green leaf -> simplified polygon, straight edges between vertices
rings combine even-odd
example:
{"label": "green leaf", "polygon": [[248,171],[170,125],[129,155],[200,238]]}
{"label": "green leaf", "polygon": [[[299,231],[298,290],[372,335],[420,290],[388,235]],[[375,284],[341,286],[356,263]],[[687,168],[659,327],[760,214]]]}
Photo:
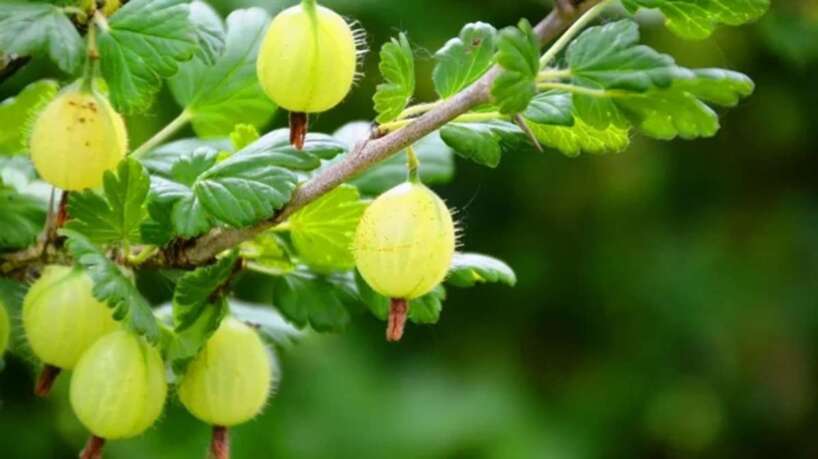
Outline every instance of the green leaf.
{"label": "green leaf", "polygon": [[172,331],[163,328],[164,333],[162,345],[165,359],[169,362],[176,376],[181,377],[184,373],[186,366],[200,351],[204,345],[217,329],[228,312],[229,308],[226,298],[220,297],[205,305],[191,323],[183,328],[178,328]]}
{"label": "green leaf", "polygon": [[482,165],[493,168],[498,166],[504,152],[514,153],[525,139],[522,130],[514,124],[503,121],[489,121],[477,123],[449,123],[440,130],[441,139],[459,155]]}
{"label": "green leaf", "polygon": [[293,270],[295,267],[285,247],[284,243],[274,230],[269,230],[262,233],[251,240],[243,242],[240,246],[240,255],[247,263],[248,269],[269,275],[278,276],[285,274]]}
{"label": "green leaf", "polygon": [[435,53],[434,57],[437,62],[432,75],[435,88],[439,96],[444,99],[454,95],[480,78],[492,66],[495,50],[496,29],[489,24],[477,22],[464,25],[458,37],[450,40],[439,50]]}
{"label": "green leaf", "polygon": [[177,283],[173,298],[173,322],[175,331],[181,331],[195,324],[204,310],[224,296],[225,288],[235,270],[239,252],[234,252],[211,265],[199,268],[183,275]]}
{"label": "green leaf", "polygon": [[260,7],[233,11],[227,18],[227,34],[223,52],[211,66],[198,57],[180,66],[179,74],[168,81],[174,97],[190,116],[195,133],[203,137],[217,137],[229,135],[236,124],[250,124],[259,129],[267,124],[277,108],[264,93],[258,82],[256,70],[256,57],[269,17]]}
{"label": "green leaf", "polygon": [[376,119],[377,123],[385,123],[396,119],[409,103],[415,91],[415,73],[413,52],[405,34],[401,33],[398,39],[393,38],[390,42],[385,43],[381,49],[379,69],[386,82],[378,85],[376,92],[373,98],[376,111],[378,115]]}
{"label": "green leaf", "polygon": [[202,1],[197,0],[190,3],[189,19],[193,25],[193,29],[197,39],[198,45],[195,56],[207,64],[211,66],[222,52],[225,44],[225,30],[221,19],[216,11],[209,5]]}
{"label": "green leaf", "polygon": [[625,19],[616,22],[589,28],[573,41],[566,52],[566,59],[574,81],[579,85],[597,89],[621,89],[630,91],[643,92],[653,88],[667,88],[676,79],[688,77],[690,72],[677,66],[671,56],[659,53],[647,46],[638,44],[639,38],[638,25],[631,20]]}
{"label": "green leaf", "polygon": [[18,249],[27,247],[34,243],[44,225],[46,213],[46,205],[33,197],[21,194],[9,189],[0,187],[0,227],[0,250],[11,249]]}
{"label": "green leaf", "polygon": [[531,26],[526,20],[521,20],[518,28],[510,27],[500,31],[497,41],[497,47],[496,60],[502,71],[492,85],[491,92],[493,98],[501,113],[508,114],[516,114],[524,111],[536,93],[535,81],[539,70],[539,44]]}
{"label": "green leaf", "polygon": [[202,147],[176,158],[166,176],[151,175],[151,189],[148,210],[153,221],[142,226],[142,235],[146,242],[164,246],[173,236],[191,238],[210,230],[215,223],[199,201],[192,190],[197,178],[216,163],[218,151],[207,147]]}
{"label": "green leaf", "polygon": [[271,164],[293,170],[310,171],[316,169],[321,166],[323,160],[329,160],[346,151],[347,145],[331,136],[319,133],[308,133],[302,150],[297,150],[289,143],[289,129],[284,128],[270,132],[241,150],[237,155],[261,155],[266,156]]}
{"label": "green leaf", "polygon": [[598,129],[589,125],[576,115],[573,127],[541,124],[530,121],[525,121],[536,139],[544,146],[555,148],[564,154],[571,157],[577,156],[582,152],[598,154],[624,151],[630,143],[629,130],[611,125],[603,129]]}
{"label": "green leaf", "polygon": [[0,5],[0,52],[7,54],[40,57],[47,56],[58,65],[61,70],[72,75],[82,62],[85,46],[81,37],[69,19],[59,6],[43,3],[29,3],[14,2]]}
{"label": "green leaf", "polygon": [[321,332],[336,332],[343,331],[347,326],[350,320],[350,315],[345,304],[357,302],[357,293],[354,288],[354,280],[346,274],[323,276],[311,272],[303,268],[299,269],[274,279],[273,304],[289,321],[299,327],[303,327],[308,324],[315,330]]}
{"label": "green leaf", "polygon": [[231,150],[231,143],[229,139],[209,139],[205,140],[197,138],[185,138],[168,143],[156,148],[140,158],[140,162],[153,174],[157,174],[167,177],[171,177],[171,170],[175,162],[179,160],[183,155],[188,155],[201,147],[205,147],[217,151]]}
{"label": "green leaf", "polygon": [[470,253],[456,253],[453,258],[449,274],[446,280],[447,283],[458,287],[472,287],[478,283],[497,282],[512,286],[516,285],[516,276],[513,270],[504,262],[495,258],[480,254]]}
{"label": "green leaf", "polygon": [[51,80],[41,80],[29,84],[15,97],[4,100],[0,105],[0,128],[0,155],[13,155],[22,153],[27,150],[28,134],[31,125],[38,114],[56,95],[59,88],[58,82]]}
{"label": "green leaf", "polygon": [[298,180],[297,176],[289,170],[275,165],[277,157],[266,149],[254,148],[253,145],[233,155],[206,171],[197,178],[192,188],[196,199],[207,212],[218,220],[235,227],[249,226],[273,215],[275,211],[288,202],[294,190]]}
{"label": "green leaf", "polygon": [[127,276],[82,234],[64,228],[59,234],[67,237],[66,245],[74,256],[76,263],[85,268],[94,283],[93,294],[98,300],[104,302],[114,310],[113,316],[116,320],[124,321],[129,328],[154,343],[158,342],[160,335],[158,324],[154,316],[150,305],[138,291],[129,276]]}
{"label": "green leaf", "polygon": [[65,228],[81,233],[95,244],[105,244],[119,242],[137,243],[141,241],[140,227],[147,214],[144,206],[150,187],[150,180],[143,166],[135,160],[127,158],[120,162],[116,172],[106,171],[103,180],[105,198],[91,190],[69,194],[69,214],[71,218]]}
{"label": "green leaf", "polygon": [[101,57],[101,71],[109,87],[111,102],[120,112],[129,113],[145,110],[161,87],[162,79],[170,77],[177,73],[180,62],[189,60],[196,50],[197,38],[189,16],[189,4],[182,0],[133,0],[123,5],[109,20],[107,27],[101,27],[98,34],[98,45]]}
{"label": "green leaf", "polygon": [[523,114],[525,119],[541,124],[565,126],[573,126],[574,122],[573,110],[571,94],[565,92],[552,90],[542,93],[536,95]]}
{"label": "green leaf", "polygon": [[[434,132],[414,144],[415,152],[420,163],[419,169],[421,181],[428,185],[444,183],[451,181],[454,175],[454,166],[453,151],[441,140],[439,132]],[[407,153],[403,151],[379,163],[351,181],[365,195],[377,195],[407,180]]]}
{"label": "green leaf", "polygon": [[755,86],[752,80],[744,74],[722,69],[692,69],[693,78],[675,81],[673,85],[674,89],[686,92],[693,96],[704,101],[723,106],[730,107],[736,106],[741,99],[749,96],[754,92]]}
{"label": "green leaf", "polygon": [[322,272],[352,269],[355,264],[352,251],[352,243],[358,223],[367,205],[361,198],[357,188],[349,185],[342,185],[294,214],[288,220],[292,242],[302,261],[313,269]]}
{"label": "green leaf", "polygon": [[736,26],[756,20],[765,14],[769,7],[769,0],[623,0],[623,5],[633,13],[640,8],[659,8],[665,16],[668,28],[681,37],[689,39],[703,39],[709,37],[718,25],[722,24]]}
{"label": "green leaf", "polygon": [[[433,324],[438,322],[440,314],[442,310],[442,302],[446,296],[445,288],[441,285],[439,285],[429,293],[419,298],[414,299],[409,302],[409,308],[408,317],[411,322],[419,324]],[[381,320],[386,321],[388,317],[390,305],[390,299],[377,293],[371,288],[356,270],[355,277],[355,282],[359,297],[374,316]]]}
{"label": "green leaf", "polygon": [[230,139],[233,146],[234,150],[240,150],[260,139],[260,136],[257,130],[254,126],[246,124],[237,124],[234,128],[230,135]]}
{"label": "green leaf", "polygon": [[287,322],[280,313],[269,307],[264,307],[260,305],[253,305],[232,300],[230,306],[230,310],[233,316],[237,319],[253,326],[258,330],[262,337],[272,344],[281,346],[285,346],[293,343],[299,340],[304,336],[303,332],[297,329]]}

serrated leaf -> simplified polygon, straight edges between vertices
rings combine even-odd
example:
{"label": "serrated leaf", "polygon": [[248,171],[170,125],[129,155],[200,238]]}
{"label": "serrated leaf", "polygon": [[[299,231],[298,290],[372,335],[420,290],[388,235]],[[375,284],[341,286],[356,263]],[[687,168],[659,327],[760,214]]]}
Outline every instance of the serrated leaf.
{"label": "serrated leaf", "polygon": [[674,89],[684,91],[701,100],[726,107],[732,107],[738,104],[741,99],[750,96],[755,88],[753,81],[745,75],[738,72],[720,69],[697,69],[690,71],[694,74],[692,78],[675,81],[673,85]]}
{"label": "serrated leaf", "polygon": [[512,123],[501,121],[489,121],[477,123],[449,123],[440,130],[441,139],[459,155],[482,165],[493,168],[498,166],[504,152],[514,152],[518,146],[525,142],[525,137],[521,129]]}
{"label": "serrated leaf", "polygon": [[272,131],[244,148],[239,154],[248,155],[264,155],[268,157],[270,164],[294,170],[309,171],[320,167],[322,160],[329,160],[348,150],[346,144],[329,135],[318,133],[311,133],[307,135],[304,145],[301,150],[297,150],[289,143],[289,129],[285,128]]}
{"label": "serrated leaf", "polygon": [[198,46],[195,55],[208,65],[212,65],[223,50],[225,42],[225,30],[221,19],[218,14],[211,6],[204,2],[196,0],[190,3],[190,9],[189,18],[193,26],[193,29],[197,39]]}
{"label": "serrated leaf", "polygon": [[153,174],[158,174],[166,177],[170,177],[172,168],[175,162],[179,160],[181,156],[188,155],[198,149],[204,147],[216,151],[231,150],[231,143],[229,139],[213,139],[185,138],[168,143],[154,149],[139,159],[141,163]]}
{"label": "serrated leaf", "polygon": [[64,229],[59,233],[67,238],[66,244],[75,259],[76,263],[85,268],[94,283],[92,292],[95,298],[105,303],[114,310],[113,315],[116,320],[123,321],[132,331],[145,336],[150,342],[157,343],[160,337],[159,326],[153,314],[150,304],[144,299],[131,280],[95,246],[82,234],[70,230]]}
{"label": "serrated leaf", "polygon": [[321,332],[336,332],[343,331],[347,326],[350,320],[350,316],[345,304],[357,301],[357,294],[354,289],[354,282],[349,275],[341,275],[321,276],[302,268],[274,279],[273,305],[292,323],[302,328],[309,324],[315,330]]}
{"label": "serrated leaf", "polygon": [[166,361],[170,363],[172,369],[177,377],[181,377],[187,365],[200,351],[207,341],[215,332],[228,312],[229,308],[226,298],[220,297],[212,302],[205,305],[192,321],[186,327],[177,329],[171,332],[165,329],[166,333],[163,337],[162,347]]}
{"label": "serrated leaf", "polygon": [[[414,144],[414,149],[420,164],[419,170],[421,181],[428,185],[446,183],[452,180],[454,173],[454,152],[441,140],[439,132],[434,132]],[[407,180],[407,152],[403,151],[379,163],[351,181],[363,194],[371,196],[379,194]]]}
{"label": "serrated leaf", "polygon": [[0,250],[24,248],[34,243],[44,225],[46,213],[46,204],[30,196],[24,195],[12,190],[0,187],[0,227]]}
{"label": "serrated leaf", "polygon": [[[413,299],[409,303],[408,319],[412,322],[418,324],[433,324],[438,322],[440,314],[442,310],[442,301],[445,300],[446,294],[445,288],[441,285],[438,285],[429,293],[419,298]],[[356,270],[355,277],[355,281],[359,297],[372,314],[380,320],[386,321],[388,317],[390,305],[390,299],[377,293],[371,288]]]}
{"label": "serrated leaf", "polygon": [[181,331],[191,326],[198,321],[199,317],[207,307],[216,303],[224,295],[220,294],[224,289],[235,269],[239,254],[235,251],[211,265],[198,268],[183,275],[177,282],[173,297],[173,322],[175,331]]}
{"label": "serrated leaf", "polygon": [[47,56],[58,65],[61,70],[69,74],[74,74],[82,60],[85,47],[83,40],[60,6],[45,3],[29,2],[13,2],[0,5],[0,51],[6,54],[14,54],[22,56]]}
{"label": "serrated leaf", "polygon": [[623,4],[629,11],[635,11],[639,8],[658,8],[665,15],[668,28],[681,37],[689,39],[703,39],[709,37],[718,25],[722,24],[736,26],[751,22],[763,16],[769,8],[769,0],[623,0]]}
{"label": "serrated leaf", "polygon": [[352,251],[352,242],[358,223],[368,203],[361,200],[357,187],[349,185],[342,185],[300,210],[288,219],[291,239],[301,261],[319,272],[326,272],[351,269],[355,264]]}
{"label": "serrated leaf", "polygon": [[237,319],[253,326],[258,330],[262,337],[272,344],[283,346],[290,345],[304,337],[304,333],[294,327],[284,319],[282,315],[268,306],[257,305],[231,300],[230,307],[231,314]]}
{"label": "serrated leaf", "polygon": [[566,59],[573,78],[577,85],[598,89],[621,89],[630,91],[643,92],[653,88],[668,88],[675,79],[689,77],[689,71],[677,66],[671,56],[659,53],[647,46],[638,44],[639,38],[638,24],[630,20],[626,19],[615,22],[589,28],[573,41],[566,52]]}
{"label": "serrated leaf", "polygon": [[256,141],[259,140],[260,136],[257,130],[254,126],[246,124],[237,124],[230,134],[230,139],[233,146],[234,150],[240,150],[246,147]]}
{"label": "serrated leaf", "polygon": [[611,125],[603,129],[597,129],[587,124],[581,118],[574,116],[574,126],[564,126],[540,124],[529,121],[525,121],[529,128],[540,143],[544,146],[555,148],[567,156],[572,157],[577,156],[582,152],[598,154],[624,151],[630,143],[629,130]]}
{"label": "serrated leaf", "polygon": [[233,11],[227,18],[227,32],[224,50],[211,66],[197,57],[182,65],[178,74],[168,81],[174,97],[190,116],[194,130],[199,136],[206,137],[227,136],[233,130],[234,125],[244,123],[260,128],[267,124],[277,108],[264,93],[258,82],[256,70],[256,57],[269,17],[260,7]]}
{"label": "serrated leaf", "polygon": [[285,248],[284,243],[274,230],[268,230],[248,241],[243,242],[240,246],[240,255],[247,263],[248,269],[270,275],[279,276],[292,271],[295,267],[291,259],[289,254]]}
{"label": "serrated leaf", "polygon": [[552,90],[542,93],[536,95],[523,114],[525,119],[541,124],[565,126],[571,127],[574,124],[573,109],[571,94],[565,92]]}
{"label": "serrated leaf", "polygon": [[91,190],[69,194],[69,214],[72,218],[66,223],[66,228],[81,233],[94,243],[101,244],[120,242],[128,242],[137,243],[141,241],[140,227],[147,214],[144,206],[150,187],[150,179],[143,166],[135,160],[126,157],[118,166],[116,172],[106,171],[103,180],[104,197]]}
{"label": "serrated leaf", "polygon": [[495,49],[496,29],[488,23],[477,22],[465,25],[457,38],[450,39],[434,56],[437,63],[433,71],[432,77],[436,91],[441,98],[447,98],[457,93],[479,79],[492,65]]}
{"label": "serrated leaf", "polygon": [[29,84],[19,93],[15,97],[4,100],[0,105],[0,149],[0,155],[13,155],[25,152],[27,148],[28,134],[29,128],[34,119],[50,100],[56,96],[59,86],[57,82],[52,80],[41,80]]}
{"label": "serrated leaf", "polygon": [[98,33],[98,43],[102,74],[109,86],[111,102],[119,112],[130,113],[146,109],[161,86],[162,79],[171,77],[178,71],[179,63],[190,59],[196,49],[197,41],[193,26],[189,18],[189,4],[182,0],[132,0],[124,5],[109,19],[107,27],[101,27]]}
{"label": "serrated leaf", "polygon": [[511,27],[503,29],[499,34],[497,41],[496,63],[503,69],[492,85],[491,92],[493,98],[501,113],[508,114],[516,114],[524,111],[536,93],[536,87],[535,83],[539,67],[539,44],[531,26],[526,20],[522,20],[517,28]]}
{"label": "serrated leaf", "polygon": [[516,276],[514,272],[507,264],[500,260],[495,258],[480,254],[470,253],[456,253],[453,258],[446,283],[459,287],[471,287],[479,283],[497,282],[512,286],[516,285]]}
{"label": "serrated leaf", "polygon": [[289,170],[275,165],[275,157],[269,151],[262,149],[253,149],[251,146],[233,155],[206,171],[197,178],[192,188],[196,199],[210,215],[227,224],[236,227],[249,226],[273,215],[275,211],[288,202],[298,181],[297,176]]}
{"label": "serrated leaf", "polygon": [[397,39],[393,38],[390,42],[385,43],[381,49],[379,69],[386,82],[378,85],[373,99],[376,111],[378,115],[376,119],[377,123],[385,123],[396,119],[409,103],[415,91],[415,78],[414,57],[412,49],[405,34],[401,33]]}

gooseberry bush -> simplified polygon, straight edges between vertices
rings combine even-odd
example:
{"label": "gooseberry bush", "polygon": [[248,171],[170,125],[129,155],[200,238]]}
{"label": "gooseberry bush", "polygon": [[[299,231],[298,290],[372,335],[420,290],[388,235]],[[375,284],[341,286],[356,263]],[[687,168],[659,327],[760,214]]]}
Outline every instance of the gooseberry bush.
{"label": "gooseberry bush", "polygon": [[[35,357],[42,370],[35,391],[43,397],[61,370],[70,370],[70,404],[91,437],[81,457],[101,457],[104,441],[139,436],[160,417],[167,396],[177,397],[194,418],[213,426],[212,455],[229,457],[228,428],[250,420],[262,411],[281,376],[273,348],[303,335],[303,328],[319,333],[343,331],[356,311],[366,310],[387,323],[386,340],[399,341],[407,323],[434,324],[439,318],[448,290],[492,281],[513,286],[516,274],[503,261],[459,247],[454,211],[428,186],[450,181],[454,156],[491,168],[526,151],[600,154],[625,150],[635,133],[662,140],[711,137],[720,129],[717,108],[734,106],[755,89],[749,77],[731,70],[683,68],[671,57],[640,43],[637,12],[658,8],[671,32],[690,40],[706,39],[718,25],[741,25],[764,15],[769,0],[563,0],[535,27],[526,20],[500,30],[484,22],[468,24],[434,54],[433,83],[437,100],[415,102],[415,52],[405,32],[380,47],[382,81],[373,96],[375,121],[350,123],[333,134],[309,132],[309,118],[338,106],[355,87],[365,43],[364,26],[310,0],[306,0],[271,17],[260,8],[236,9],[223,21],[209,5],[199,0],[67,0],[0,4],[0,79],[5,79],[32,60],[52,61],[55,78],[31,82],[17,96],[0,103],[0,349]],[[179,104],[178,116],[142,145],[129,145],[125,116],[147,112],[163,85]],[[268,277],[273,289],[271,305],[239,305],[232,292],[236,279],[249,270]],[[168,305],[152,305],[135,285],[136,273],[156,270],[175,286]],[[261,133],[277,110],[289,112],[290,126]],[[184,126],[191,126],[196,137],[173,139]]]}

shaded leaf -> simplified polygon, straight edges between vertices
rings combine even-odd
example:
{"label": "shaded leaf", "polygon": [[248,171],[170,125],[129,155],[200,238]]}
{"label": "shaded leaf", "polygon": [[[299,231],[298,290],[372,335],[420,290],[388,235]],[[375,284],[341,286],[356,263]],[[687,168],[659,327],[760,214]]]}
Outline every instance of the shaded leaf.
{"label": "shaded leaf", "polygon": [[736,26],[753,21],[764,15],[769,7],[769,0],[623,0],[623,5],[629,10],[634,12],[639,8],[659,8],[665,16],[667,27],[679,36],[690,39],[705,39],[721,24]]}
{"label": "shaded leaf", "polygon": [[24,195],[10,189],[0,187],[0,227],[0,250],[13,249],[20,249],[29,246],[34,243],[44,225],[46,214],[46,204],[30,196]]}
{"label": "shaded leaf", "polygon": [[36,57],[47,56],[58,65],[61,70],[72,75],[82,62],[85,46],[81,37],[60,6],[38,2],[12,2],[0,5],[0,49],[1,53]]}
{"label": "shaded leaf", "polygon": [[523,114],[525,119],[541,124],[565,126],[572,126],[574,122],[571,93],[553,90],[542,93],[536,95]]}
{"label": "shaded leaf", "polygon": [[351,319],[345,303],[357,302],[357,293],[354,287],[354,280],[346,274],[342,275],[321,276],[302,268],[282,276],[275,278],[274,283],[273,304],[289,321],[299,327],[303,327],[309,324],[314,330],[321,332],[336,332],[343,331]]}
{"label": "shaded leaf", "polygon": [[501,121],[490,121],[477,123],[449,123],[440,130],[441,139],[459,155],[482,165],[494,168],[498,166],[503,152],[514,152],[519,145],[526,143],[526,138],[521,129],[512,123]]}
{"label": "shaded leaf", "polygon": [[190,3],[190,9],[189,18],[193,26],[198,45],[195,56],[207,64],[212,65],[223,50],[225,42],[225,32],[223,23],[217,12],[209,5],[202,1],[197,0]]}
{"label": "shaded leaf", "polygon": [[41,80],[29,84],[19,93],[15,97],[4,100],[0,105],[0,127],[0,155],[12,155],[22,153],[27,150],[28,135],[31,124],[42,109],[56,96],[59,86],[57,82],[52,80]]}
{"label": "shaded leaf", "polygon": [[457,93],[471,84],[478,79],[490,68],[493,63],[495,48],[496,29],[489,24],[477,22],[465,25],[457,38],[451,39],[439,50],[435,53],[434,57],[437,62],[432,77],[435,88],[440,97],[445,99]]}
{"label": "shaded leaf", "polygon": [[511,27],[503,29],[498,35],[496,59],[498,65],[503,69],[492,85],[491,92],[493,98],[501,113],[508,114],[516,114],[524,111],[536,93],[535,81],[539,68],[539,44],[531,26],[526,20],[522,20],[517,28]]}
{"label": "shaded leaf", "polygon": [[453,258],[449,273],[447,278],[446,283],[459,287],[472,287],[478,283],[497,282],[512,286],[516,285],[516,276],[513,270],[504,262],[495,258],[480,254],[470,253],[456,253]]}

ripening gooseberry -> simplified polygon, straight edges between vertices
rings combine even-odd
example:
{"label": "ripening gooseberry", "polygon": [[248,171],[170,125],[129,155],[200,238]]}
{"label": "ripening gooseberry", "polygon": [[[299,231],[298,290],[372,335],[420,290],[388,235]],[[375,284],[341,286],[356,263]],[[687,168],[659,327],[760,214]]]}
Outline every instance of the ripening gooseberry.
{"label": "ripening gooseberry", "polygon": [[83,354],[72,375],[70,387],[70,403],[80,422],[96,437],[103,439],[114,439],[134,437],[142,433],[156,421],[161,413],[167,393],[167,385],[164,365],[159,352],[142,338],[126,330],[121,329],[102,337]]}
{"label": "ripening gooseberry", "polygon": [[449,269],[456,244],[455,227],[450,211],[442,200],[432,191],[422,184],[409,181],[387,191],[370,204],[357,227],[354,243],[354,253],[357,269],[368,284],[377,292],[392,299],[387,339],[394,342],[400,339],[408,310],[408,301],[428,293],[444,279]]}
{"label": "ripening gooseberry", "polygon": [[315,4],[315,0],[307,0],[278,14],[269,26],[260,48],[257,61],[258,79],[266,94],[278,105],[292,112],[313,113],[326,111],[340,103],[349,92],[354,80],[357,63],[357,52],[355,35],[344,19],[332,10]]}
{"label": "ripening gooseberry", "polygon": [[92,294],[93,282],[83,270],[66,266],[50,265],[45,268],[40,278],[31,286],[24,299],[22,313],[24,331],[32,350],[36,356],[46,364],[63,369],[72,369],[84,352],[98,339],[117,328],[110,309],[104,304],[96,300]]}
{"label": "ripening gooseberry", "polygon": [[277,366],[258,334],[253,328],[231,317],[227,317],[194,360],[188,366],[178,388],[178,394],[182,403],[194,416],[202,421],[215,426],[229,427],[248,421],[260,413],[264,405],[277,376]]}
{"label": "ripening gooseberry", "polygon": [[33,126],[29,147],[32,160],[39,175],[50,184],[62,189],[71,191],[100,187],[105,171],[113,169],[125,155],[127,150],[127,134],[123,119],[113,108],[106,98],[91,89],[84,89],[81,84],[74,84],[64,89],[38,116]]}
{"label": "ripening gooseberry", "polygon": [[0,357],[4,353],[8,345],[10,336],[10,323],[8,315],[4,303],[0,300]]}

